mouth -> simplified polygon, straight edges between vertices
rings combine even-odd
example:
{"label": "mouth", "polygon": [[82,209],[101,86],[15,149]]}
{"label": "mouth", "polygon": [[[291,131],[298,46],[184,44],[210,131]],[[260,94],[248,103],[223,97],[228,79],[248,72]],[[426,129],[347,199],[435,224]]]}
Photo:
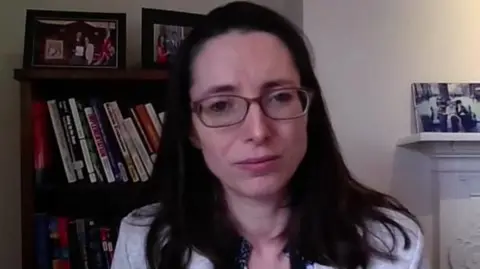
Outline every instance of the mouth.
{"label": "mouth", "polygon": [[269,156],[264,156],[256,158],[250,158],[237,162],[234,163],[234,165],[245,171],[258,175],[267,174],[275,170],[278,162],[276,161],[280,159],[280,155],[267,155]]}
{"label": "mouth", "polygon": [[251,158],[245,159],[241,161],[234,163],[240,165],[255,164],[259,164],[276,160],[277,159],[281,157],[277,155],[267,155],[269,156],[264,156],[256,158]]}

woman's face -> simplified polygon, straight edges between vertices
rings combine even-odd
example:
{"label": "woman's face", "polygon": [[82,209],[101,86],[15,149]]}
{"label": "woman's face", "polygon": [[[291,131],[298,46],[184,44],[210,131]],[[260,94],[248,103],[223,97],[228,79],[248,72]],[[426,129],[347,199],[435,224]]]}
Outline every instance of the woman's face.
{"label": "woman's face", "polygon": [[[264,115],[258,103],[252,103],[244,120],[237,124],[219,128],[212,128],[205,126],[196,114],[192,114],[192,143],[201,150],[207,165],[213,174],[219,179],[227,193],[244,197],[263,198],[282,193],[305,154],[307,145],[307,117],[285,120],[274,120]],[[271,34],[260,32],[230,32],[211,39],[205,43],[192,64],[192,86],[190,90],[191,101],[195,101],[205,97],[233,94],[249,98],[254,98],[268,93],[276,89],[300,87],[300,78],[288,50],[280,40]],[[225,109],[225,104],[219,103],[212,109]]]}

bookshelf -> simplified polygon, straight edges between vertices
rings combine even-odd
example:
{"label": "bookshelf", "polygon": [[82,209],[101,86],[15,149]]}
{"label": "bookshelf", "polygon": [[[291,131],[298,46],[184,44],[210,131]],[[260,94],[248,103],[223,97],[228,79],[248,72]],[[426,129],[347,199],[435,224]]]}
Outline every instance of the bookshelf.
{"label": "bookshelf", "polygon": [[[155,201],[156,192],[152,180],[148,179],[135,182],[127,169],[126,181],[115,178],[115,182],[107,182],[106,173],[101,176],[106,181],[101,183],[99,177],[93,176],[98,182],[92,183],[92,172],[87,169],[86,159],[83,167],[84,178],[80,180],[77,173],[73,173],[77,180],[73,183],[67,182],[67,175],[53,122],[50,116],[52,106],[46,103],[50,100],[56,100],[55,104],[59,111],[61,120],[70,115],[74,122],[73,103],[79,105],[77,110],[81,113],[86,111],[82,107],[94,106],[90,100],[97,100],[107,117],[107,109],[103,104],[116,101],[124,119],[133,117],[130,113],[135,113],[137,105],[151,104],[161,122],[161,113],[163,109],[169,72],[165,70],[144,70],[138,69],[120,70],[42,69],[14,69],[14,79],[18,81],[21,94],[20,112],[21,116],[21,207],[22,269],[43,269],[37,265],[38,244],[36,215],[41,214],[64,217],[71,221],[85,218],[109,224],[112,230],[117,229],[121,218],[133,209]],[[103,121],[103,126],[109,129],[107,137],[111,148],[113,143],[118,141],[109,118]],[[98,147],[88,114],[82,130],[90,133],[94,148]],[[83,148],[77,145],[76,152],[70,151],[72,157],[78,161],[78,157]],[[141,134],[143,119],[133,125]],[[142,143],[147,149],[148,135],[137,141]],[[73,124],[71,126],[78,139],[78,127]],[[43,104],[43,114],[38,111],[38,104]],[[154,159],[151,147],[147,154]],[[117,142],[117,150],[117,154],[122,153]],[[90,151],[89,156],[100,153]],[[131,147],[135,148],[139,145],[131,143]],[[123,129],[129,135],[131,130]],[[73,130],[63,129],[66,133]],[[120,136],[126,133],[118,132]]]}

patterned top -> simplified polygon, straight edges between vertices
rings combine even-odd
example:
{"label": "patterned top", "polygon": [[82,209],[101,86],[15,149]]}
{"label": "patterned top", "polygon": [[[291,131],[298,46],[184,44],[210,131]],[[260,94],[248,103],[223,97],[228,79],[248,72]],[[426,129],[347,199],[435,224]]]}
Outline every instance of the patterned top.
{"label": "patterned top", "polygon": [[[236,259],[236,268],[241,269],[248,269],[248,264],[251,254],[252,250],[252,246],[247,240],[243,239],[240,245],[239,252]],[[306,260],[300,257],[296,254],[292,253],[294,251],[290,251],[287,246],[283,251],[285,255],[287,255],[290,259],[290,269],[313,269],[314,263]]]}

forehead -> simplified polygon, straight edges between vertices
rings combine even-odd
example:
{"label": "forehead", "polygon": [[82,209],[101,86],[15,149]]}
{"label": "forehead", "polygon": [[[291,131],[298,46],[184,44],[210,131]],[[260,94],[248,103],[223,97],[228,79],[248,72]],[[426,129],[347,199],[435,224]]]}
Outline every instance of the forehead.
{"label": "forehead", "polygon": [[299,87],[299,76],[294,64],[290,53],[286,46],[274,35],[262,32],[230,32],[213,38],[205,43],[197,55],[192,65],[192,87],[191,91],[192,95],[200,94],[210,88],[227,85],[239,89],[249,88],[252,89],[257,89],[266,83],[273,81],[282,81]]}

